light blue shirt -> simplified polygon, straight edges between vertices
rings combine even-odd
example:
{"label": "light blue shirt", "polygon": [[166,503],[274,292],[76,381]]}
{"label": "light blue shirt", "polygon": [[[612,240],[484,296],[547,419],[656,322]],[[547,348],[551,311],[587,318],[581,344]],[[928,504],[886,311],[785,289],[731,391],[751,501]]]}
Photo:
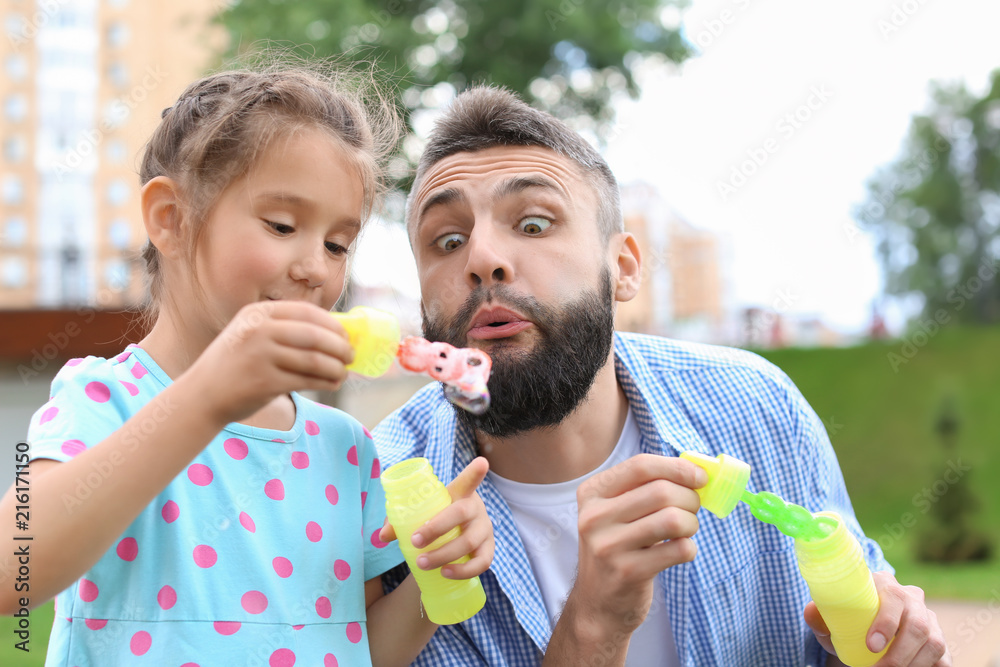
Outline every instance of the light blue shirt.
{"label": "light blue shirt", "polygon": [[[272,665],[370,665],[364,584],[403,560],[397,545],[377,539],[385,517],[379,464],[371,438],[362,425],[345,414],[292,393],[296,411],[295,423],[288,432],[230,423],[138,516],[94,566],[58,596],[46,667]],[[70,360],[54,379],[51,400],[34,414],[28,433],[31,457],[68,461],[104,440],[172,382],[145,351],[132,345],[115,359],[91,358]],[[161,420],[176,419],[169,404],[144,423],[133,424],[124,455],[82,472],[76,485],[60,494],[63,506],[72,514],[100,485],[125,483],[117,466],[124,457],[140,455]]]}
{"label": "light blue shirt", "polygon": [[[854,514],[834,452],[821,421],[783,371],[756,355],[745,351],[634,334],[615,333],[615,372],[639,424],[642,452],[672,456],[689,449],[714,456],[724,452],[751,465],[750,492],[770,491],[811,511],[832,510],[842,515],[849,530],[859,538],[871,570],[891,570],[876,543],[864,536]],[[670,624],[683,667],[734,666],[784,667],[825,664],[826,655],[802,618],[810,595],[798,571],[792,539],[754,518],[742,502],[731,515],[722,520],[704,511],[699,512],[698,554],[695,561],[671,567],[659,574]],[[414,664],[420,666],[526,666],[540,663],[553,629],[508,505],[488,478],[478,489],[494,524],[496,551],[491,569],[482,576],[488,603],[480,613],[462,624],[441,627]],[[385,467],[412,456],[425,456],[446,485],[476,456],[472,433],[457,422],[453,410],[436,382],[426,387],[374,429],[375,442]],[[386,577],[390,586],[398,585],[401,567]]]}

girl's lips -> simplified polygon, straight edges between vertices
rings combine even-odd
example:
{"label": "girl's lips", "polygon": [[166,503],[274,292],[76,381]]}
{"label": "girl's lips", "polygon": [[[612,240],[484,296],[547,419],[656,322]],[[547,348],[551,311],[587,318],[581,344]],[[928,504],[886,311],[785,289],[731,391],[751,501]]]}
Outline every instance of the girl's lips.
{"label": "girl's lips", "polygon": [[471,328],[468,333],[468,338],[481,340],[503,338],[513,336],[527,329],[534,324],[529,321],[519,320],[496,326],[487,325]]}

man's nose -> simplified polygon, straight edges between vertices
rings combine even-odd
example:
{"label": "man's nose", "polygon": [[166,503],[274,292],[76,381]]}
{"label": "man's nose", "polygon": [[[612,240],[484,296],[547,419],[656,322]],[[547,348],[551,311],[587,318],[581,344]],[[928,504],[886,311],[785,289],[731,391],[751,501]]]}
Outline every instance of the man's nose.
{"label": "man's nose", "polygon": [[513,267],[510,261],[506,246],[503,242],[502,234],[497,233],[498,227],[490,222],[483,226],[480,222],[473,230],[468,240],[468,247],[466,273],[472,285],[477,287],[485,283],[495,283],[510,282],[513,278]]}

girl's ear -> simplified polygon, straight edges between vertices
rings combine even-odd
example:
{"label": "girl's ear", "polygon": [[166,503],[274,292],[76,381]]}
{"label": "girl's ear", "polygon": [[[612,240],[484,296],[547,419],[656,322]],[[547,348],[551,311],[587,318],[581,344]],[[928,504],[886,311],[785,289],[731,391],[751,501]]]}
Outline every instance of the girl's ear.
{"label": "girl's ear", "polygon": [[140,191],[140,199],[143,222],[150,241],[163,256],[173,258],[180,256],[185,250],[184,228],[178,184],[173,180],[164,176],[158,176],[147,182]]}
{"label": "girl's ear", "polygon": [[[618,249],[615,279],[615,300],[619,302],[629,301],[635,297],[641,285],[641,255],[636,239],[631,233],[624,232],[617,235],[617,245]],[[612,247],[615,247],[616,241],[612,240]]]}

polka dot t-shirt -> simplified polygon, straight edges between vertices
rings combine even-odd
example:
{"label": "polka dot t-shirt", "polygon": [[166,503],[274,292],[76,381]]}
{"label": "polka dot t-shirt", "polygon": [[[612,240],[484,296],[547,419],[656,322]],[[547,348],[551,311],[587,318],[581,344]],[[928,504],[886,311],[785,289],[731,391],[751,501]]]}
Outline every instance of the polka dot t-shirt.
{"label": "polka dot t-shirt", "polygon": [[[347,414],[292,394],[297,416],[290,432],[230,424],[146,507],[95,566],[56,598],[56,612],[46,667],[90,667],[114,665],[169,667],[195,667],[259,665],[269,667],[370,665],[363,583],[404,561],[396,543],[386,544],[377,539],[385,517],[379,462],[369,432]],[[70,360],[53,381],[52,398],[33,415],[28,435],[32,457],[66,461],[102,441],[172,381],[140,347],[131,346],[115,359],[91,358]],[[96,467],[60,496],[69,513],[99,485],[118,483],[112,460],[104,470]],[[140,452],[145,443],[137,435],[132,451]]]}

